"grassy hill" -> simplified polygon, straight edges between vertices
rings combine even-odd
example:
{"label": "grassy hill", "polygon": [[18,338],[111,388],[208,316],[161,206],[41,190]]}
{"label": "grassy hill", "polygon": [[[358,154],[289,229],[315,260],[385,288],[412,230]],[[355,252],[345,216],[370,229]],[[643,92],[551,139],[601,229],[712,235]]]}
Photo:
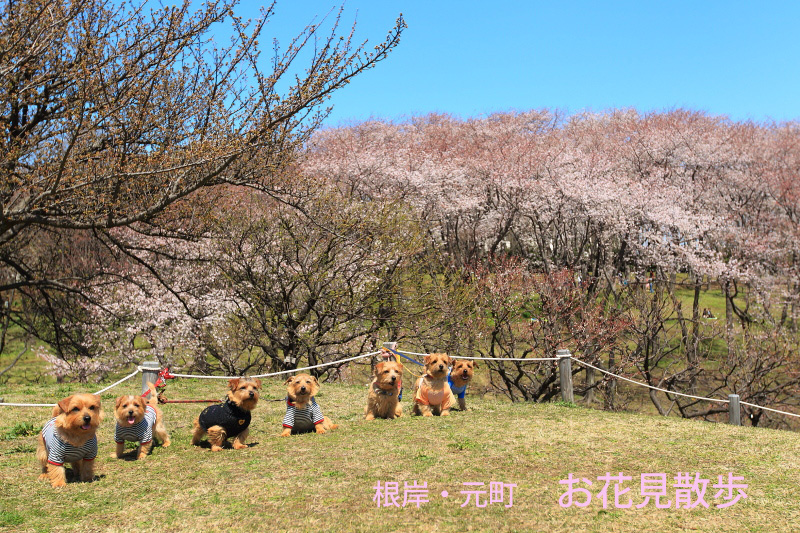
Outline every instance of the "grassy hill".
{"label": "grassy hill", "polygon": [[[279,438],[284,408],[279,400],[285,394],[280,380],[267,380],[251,426],[250,449],[215,452],[190,446],[191,422],[203,407],[199,404],[168,404],[162,407],[174,444],[169,448],[156,447],[145,461],[113,460],[113,400],[118,394],[138,392],[139,376],[102,396],[106,415],[99,433],[98,481],[90,484],[72,483],[57,491],[39,480],[34,456],[36,433],[48,416],[49,408],[0,407],[0,528],[10,531],[285,531],[687,531],[796,531],[800,526],[800,484],[800,437],[797,433],[622,413],[611,413],[559,404],[511,404],[497,399],[467,397],[472,410],[445,418],[404,417],[399,420],[364,422],[365,385],[325,384],[318,399],[324,413],[342,426],[330,434]],[[604,484],[596,479],[608,472],[633,477],[624,484],[634,508],[615,509],[612,483],[606,510],[597,495],[586,508],[562,508],[558,502],[566,487],[558,482],[570,476],[590,479],[596,495]],[[427,483],[427,504],[378,508],[374,500],[376,482],[399,482],[401,506],[404,483]],[[673,478],[680,472],[696,472],[710,481],[704,498],[711,508],[675,509]],[[3,387],[5,401],[50,402],[87,388],[78,385]],[[222,396],[223,381],[177,379],[170,382],[166,395],[172,399],[214,398]],[[644,473],[667,473],[667,498],[673,501],[670,509],[657,509],[653,499],[641,509],[640,476]],[[726,509],[715,509],[718,477],[729,473],[744,477],[747,497]],[[515,485],[512,506],[507,508],[508,488],[502,502],[476,508],[474,498],[465,506],[464,490],[487,490],[491,481]],[[464,486],[465,482],[484,482],[484,487]]]}

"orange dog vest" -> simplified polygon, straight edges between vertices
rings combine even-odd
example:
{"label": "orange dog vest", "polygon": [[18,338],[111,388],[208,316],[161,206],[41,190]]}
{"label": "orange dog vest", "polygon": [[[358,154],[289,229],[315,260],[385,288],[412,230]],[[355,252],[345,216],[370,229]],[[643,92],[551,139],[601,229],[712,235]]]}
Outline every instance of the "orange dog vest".
{"label": "orange dog vest", "polygon": [[415,397],[415,402],[424,405],[441,405],[441,409],[448,409],[455,405],[456,401],[454,396],[449,386],[445,381],[441,389],[435,390],[432,389],[426,384],[424,377],[418,378],[416,385],[417,391]]}

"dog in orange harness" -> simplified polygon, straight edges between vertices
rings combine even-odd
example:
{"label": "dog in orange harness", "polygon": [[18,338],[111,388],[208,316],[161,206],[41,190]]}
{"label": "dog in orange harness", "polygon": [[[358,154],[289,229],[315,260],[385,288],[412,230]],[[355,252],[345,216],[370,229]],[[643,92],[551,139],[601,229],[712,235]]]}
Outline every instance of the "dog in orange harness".
{"label": "dog in orange harness", "polygon": [[414,400],[413,411],[414,415],[431,416],[435,415],[448,416],[451,408],[456,404],[456,400],[447,381],[448,369],[452,362],[449,356],[445,353],[433,353],[425,356],[424,361],[426,370],[426,374],[418,379],[414,386]]}

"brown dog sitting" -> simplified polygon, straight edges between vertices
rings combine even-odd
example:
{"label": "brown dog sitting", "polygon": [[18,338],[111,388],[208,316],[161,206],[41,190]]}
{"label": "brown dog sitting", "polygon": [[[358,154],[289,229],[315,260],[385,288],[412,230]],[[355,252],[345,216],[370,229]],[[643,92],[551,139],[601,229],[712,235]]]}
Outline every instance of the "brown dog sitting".
{"label": "brown dog sitting", "polygon": [[372,420],[376,418],[392,419],[402,416],[402,406],[399,401],[400,388],[402,377],[403,366],[398,362],[394,361],[380,362],[374,368],[374,378],[370,386],[365,414],[365,420]]}
{"label": "brown dog sitting", "polygon": [[470,360],[456,359],[453,361],[452,368],[448,374],[448,383],[453,393],[457,398],[458,404],[459,411],[466,411],[465,395],[467,387],[473,376],[474,368],[478,367],[477,363]]}
{"label": "brown dog sitting", "polygon": [[425,356],[424,361],[426,370],[426,374],[418,379],[414,386],[414,400],[413,413],[417,415],[430,416],[437,415],[448,416],[450,410],[456,403],[455,398],[447,382],[447,375],[451,360],[446,353],[433,353]]}
{"label": "brown dog sitting", "polygon": [[115,405],[115,414],[116,422],[115,433],[116,451],[110,455],[114,459],[123,455],[126,440],[139,443],[137,459],[144,459],[153,447],[153,433],[162,443],[163,448],[169,447],[171,442],[164,424],[162,411],[158,407],[157,394],[153,383],[148,383],[150,393],[147,402],[141,395],[128,395],[117,397]]}
{"label": "brown dog sitting", "polygon": [[38,479],[49,479],[53,487],[66,486],[66,473],[64,463],[70,462],[74,472],[79,474],[81,481],[92,481],[94,477],[94,460],[97,455],[98,446],[96,436],[96,431],[102,419],[100,398],[93,394],[75,394],[58,402],[52,413],[53,418],[46,423],[38,438],[37,458],[42,465],[42,473]]}
{"label": "brown dog sitting", "polygon": [[257,404],[261,387],[261,381],[256,378],[234,378],[229,381],[229,389],[225,403],[208,406],[194,422],[192,444],[196,446],[200,444],[202,437],[207,433],[212,452],[222,450],[225,442],[228,438],[233,438],[232,448],[237,449],[247,448],[245,441],[249,433],[249,427],[251,419],[251,412]]}
{"label": "brown dog sitting", "polygon": [[283,421],[283,430],[280,436],[285,437],[293,434],[306,433],[314,431],[319,434],[338,428],[338,424],[333,424],[328,418],[324,417],[314,397],[319,391],[319,384],[317,378],[307,374],[300,374],[286,379],[287,391],[287,411]]}

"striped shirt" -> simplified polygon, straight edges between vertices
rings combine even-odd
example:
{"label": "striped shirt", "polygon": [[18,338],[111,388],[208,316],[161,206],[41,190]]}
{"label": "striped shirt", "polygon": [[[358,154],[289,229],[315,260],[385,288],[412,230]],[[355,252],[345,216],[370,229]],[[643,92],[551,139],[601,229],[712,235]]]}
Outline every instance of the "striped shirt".
{"label": "striped shirt", "polygon": [[152,428],[156,421],[157,415],[156,411],[152,406],[148,405],[145,412],[144,418],[139,422],[127,427],[124,427],[117,423],[115,429],[115,442],[120,443],[127,441],[138,442],[142,444],[148,444],[152,439]]}
{"label": "striped shirt", "polygon": [[304,409],[299,409],[287,398],[287,411],[283,421],[283,427],[290,428],[298,432],[307,431],[311,431],[313,427],[322,422],[324,418],[320,408],[313,397],[309,403]]}
{"label": "striped shirt", "polygon": [[52,418],[44,426],[41,433],[45,443],[45,447],[48,453],[48,463],[58,466],[62,465],[66,462],[75,462],[79,460],[94,460],[98,452],[98,445],[96,436],[94,436],[83,445],[81,447],[77,447],[61,440],[58,435],[55,426],[55,422],[56,418]]}

